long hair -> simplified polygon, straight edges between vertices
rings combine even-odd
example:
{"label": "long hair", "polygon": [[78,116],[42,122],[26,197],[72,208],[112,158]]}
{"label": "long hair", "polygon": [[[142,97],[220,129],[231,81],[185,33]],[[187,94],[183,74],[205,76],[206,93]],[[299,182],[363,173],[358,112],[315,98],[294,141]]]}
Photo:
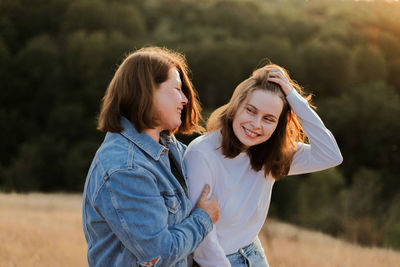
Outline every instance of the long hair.
{"label": "long hair", "polygon": [[[244,146],[234,134],[232,123],[235,116],[239,108],[252,93],[256,90],[265,90],[277,95],[283,100],[283,108],[278,121],[276,129],[268,140],[260,144],[248,148],[247,153],[250,159],[252,170],[259,171],[264,168],[264,176],[270,175],[276,180],[288,174],[293,157],[296,150],[295,142],[304,142],[306,137],[299,122],[298,118],[292,110],[281,88],[278,84],[270,82],[268,80],[269,71],[275,68],[280,68],[284,73],[295,90],[303,95],[302,88],[294,81],[289,76],[285,69],[275,64],[269,64],[254,71],[250,77],[239,84],[236,88],[229,102],[225,105],[215,110],[211,115],[207,124],[207,131],[211,132],[216,130],[220,130],[222,135],[222,140],[221,147],[223,155],[228,158],[233,158],[245,150]],[[312,95],[305,97],[310,101]]]}
{"label": "long hair", "polygon": [[157,126],[156,118],[153,103],[153,96],[159,85],[167,80],[170,68],[175,67],[179,73],[182,84],[182,90],[188,100],[187,104],[183,108],[181,115],[181,124],[177,129],[169,130],[170,135],[177,131],[188,134],[193,132],[202,130],[198,123],[201,118],[201,109],[196,92],[188,76],[188,68],[184,56],[178,53],[165,48],[155,47],[147,47],[138,50],[128,55],[123,61],[116,71],[108,87],[102,100],[100,114],[98,118],[98,130],[102,131],[117,132],[121,132],[123,128],[120,123],[121,116],[126,117],[134,125],[138,132],[142,132],[145,129],[153,128]]}

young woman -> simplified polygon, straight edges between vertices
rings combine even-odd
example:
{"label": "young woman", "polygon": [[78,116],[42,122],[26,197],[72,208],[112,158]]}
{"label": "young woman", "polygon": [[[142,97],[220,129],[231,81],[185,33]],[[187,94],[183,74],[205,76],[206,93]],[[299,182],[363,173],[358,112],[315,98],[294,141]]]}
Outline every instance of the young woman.
{"label": "young woman", "polygon": [[219,215],[219,208],[215,197],[205,200],[210,189],[205,189],[194,210],[187,194],[186,173],[183,163],[183,154],[186,147],[176,140],[173,134],[176,130],[185,133],[198,129],[199,107],[194,90],[188,77],[186,63],[181,55],[165,49],[152,47],[138,50],[127,57],[118,68],[104,96],[99,118],[98,129],[107,133],[91,164],[87,177],[83,197],[83,228],[88,246],[88,262],[90,266],[188,266],[187,258],[211,230]]}
{"label": "young woman", "polygon": [[[286,71],[279,66],[270,64],[255,71],[252,76],[237,86],[229,103],[219,108],[211,114],[207,127],[209,133],[194,140],[189,146],[184,157],[189,179],[189,195],[194,204],[199,197],[204,184],[211,185],[211,192],[217,196],[220,207],[220,218],[211,232],[201,244],[194,254],[195,261],[201,266],[269,266],[257,236],[266,218],[269,206],[272,186],[276,180],[284,176],[318,171],[338,165],[343,159],[333,136],[310,106],[307,100],[301,96],[301,88],[290,79]],[[308,135],[309,144],[304,143],[304,132]]]}

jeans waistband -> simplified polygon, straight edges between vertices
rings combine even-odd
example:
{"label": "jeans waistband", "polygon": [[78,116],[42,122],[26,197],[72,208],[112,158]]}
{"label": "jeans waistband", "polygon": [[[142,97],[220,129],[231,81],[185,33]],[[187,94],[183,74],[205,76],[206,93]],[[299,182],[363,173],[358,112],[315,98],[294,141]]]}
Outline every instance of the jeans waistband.
{"label": "jeans waistband", "polygon": [[239,249],[238,252],[231,254],[227,255],[227,257],[230,262],[232,266],[236,266],[257,267],[267,267],[269,266],[265,256],[264,251],[258,238],[255,238],[257,239],[250,244]]}
{"label": "jeans waistband", "polygon": [[238,250],[237,252],[230,254],[226,255],[228,256],[236,254],[240,254],[244,256],[249,254],[249,253],[255,249],[257,240],[255,241],[254,241],[248,245],[239,249]]}

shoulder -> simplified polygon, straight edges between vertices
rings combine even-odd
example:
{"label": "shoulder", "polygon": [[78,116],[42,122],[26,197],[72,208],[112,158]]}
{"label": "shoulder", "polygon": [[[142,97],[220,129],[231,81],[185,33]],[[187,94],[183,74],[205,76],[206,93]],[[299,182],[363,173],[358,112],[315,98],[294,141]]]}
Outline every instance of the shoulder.
{"label": "shoulder", "polygon": [[103,142],[97,152],[97,159],[100,164],[102,164],[105,169],[109,169],[115,167],[115,165],[124,165],[127,157],[131,148],[128,140],[118,133],[107,133],[107,134]]}
{"label": "shoulder", "polygon": [[214,166],[216,162],[219,162],[222,156],[220,147],[219,132],[213,132],[206,134],[195,139],[190,143],[184,155],[184,161],[189,167],[194,164],[199,166],[202,165],[201,162],[210,166]]}
{"label": "shoulder", "polygon": [[115,172],[128,169],[132,170],[136,170],[152,168],[149,158],[137,145],[126,138],[122,135],[118,133],[107,133],[106,137],[104,141],[97,152],[96,157],[97,164],[100,164],[105,173],[110,176]]}
{"label": "shoulder", "polygon": [[220,145],[220,132],[218,131],[213,131],[215,132],[208,133],[204,135],[198,137],[192,141],[189,145],[187,149],[187,152],[192,151],[198,151],[206,153],[210,153],[208,152],[214,153],[219,149]]}

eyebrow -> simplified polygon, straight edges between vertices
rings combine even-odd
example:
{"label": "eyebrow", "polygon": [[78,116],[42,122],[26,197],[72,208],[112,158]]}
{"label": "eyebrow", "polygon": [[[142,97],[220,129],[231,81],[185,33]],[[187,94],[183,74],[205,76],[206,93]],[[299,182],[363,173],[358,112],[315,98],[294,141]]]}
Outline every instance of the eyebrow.
{"label": "eyebrow", "polygon": [[[247,105],[257,110],[258,112],[258,108],[251,104],[247,103]],[[275,115],[271,114],[267,114],[267,116],[272,117],[277,120],[277,117]]]}

